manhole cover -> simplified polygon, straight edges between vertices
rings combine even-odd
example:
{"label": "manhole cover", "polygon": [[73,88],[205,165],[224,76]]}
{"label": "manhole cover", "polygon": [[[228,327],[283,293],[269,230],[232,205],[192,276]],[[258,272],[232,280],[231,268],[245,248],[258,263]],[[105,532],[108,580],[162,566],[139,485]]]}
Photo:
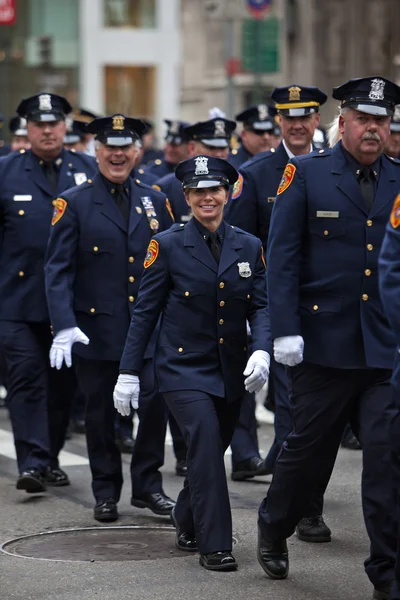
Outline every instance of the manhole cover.
{"label": "manhole cover", "polygon": [[121,527],[99,527],[54,531],[21,537],[4,543],[1,547],[2,552],[15,556],[36,559],[64,561],[131,561],[176,558],[187,556],[187,553],[178,550],[175,546],[175,530],[169,527],[119,526]]}

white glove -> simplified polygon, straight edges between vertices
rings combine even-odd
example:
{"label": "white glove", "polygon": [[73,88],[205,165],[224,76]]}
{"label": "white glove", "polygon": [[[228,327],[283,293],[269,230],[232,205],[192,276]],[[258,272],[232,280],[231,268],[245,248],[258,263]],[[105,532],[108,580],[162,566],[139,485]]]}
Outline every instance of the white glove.
{"label": "white glove", "polygon": [[88,346],[90,339],[77,327],[73,327],[67,329],[61,330],[54,338],[50,351],[50,365],[60,371],[64,360],[67,367],[71,367],[72,363],[71,352],[73,344],[78,342]]}
{"label": "white glove", "polygon": [[123,416],[130,416],[130,407],[137,409],[139,404],[138,400],[139,400],[140,387],[139,376],[128,374],[120,374],[119,376],[113,392],[114,405],[117,411]]}
{"label": "white glove", "polygon": [[270,364],[270,355],[265,351],[257,350],[250,356],[243,374],[246,378],[244,382],[246,390],[251,393],[260,391],[268,379]]}
{"label": "white glove", "polygon": [[304,341],[302,337],[298,335],[293,336],[287,336],[274,339],[274,357],[276,361],[285,365],[293,367],[303,361],[303,357]]}

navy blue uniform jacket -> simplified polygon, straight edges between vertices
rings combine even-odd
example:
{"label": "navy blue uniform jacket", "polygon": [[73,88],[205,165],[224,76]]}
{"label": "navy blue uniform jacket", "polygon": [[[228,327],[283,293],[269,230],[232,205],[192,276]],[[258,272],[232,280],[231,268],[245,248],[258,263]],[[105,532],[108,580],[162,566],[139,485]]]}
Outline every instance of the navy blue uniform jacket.
{"label": "navy blue uniform jacket", "polygon": [[240,227],[256,236],[262,241],[264,249],[266,249],[272,211],[277,191],[283,172],[288,161],[288,156],[282,142],[275,149],[260,153],[242,165],[239,172],[239,178],[235,186],[230,200],[226,208],[225,218],[230,224]]}
{"label": "navy blue uniform jacket", "polygon": [[[126,344],[120,365],[120,369],[140,370],[145,348],[161,311],[162,318],[155,356],[156,374],[161,392],[190,389],[197,390],[234,400],[243,395],[244,389],[243,371],[247,361],[247,343],[246,318],[250,323],[253,339],[253,350],[261,349],[270,352],[271,348],[268,320],[264,265],[260,241],[241,230],[225,224],[224,238],[219,266],[215,262],[207,245],[194,223],[191,219],[186,225],[174,225],[169,231],[158,234],[154,239],[159,243],[159,254],[155,261],[145,270],[141,283],[138,300],[134,310]],[[247,262],[251,272],[248,277],[240,276],[238,263]]]}
{"label": "navy blue uniform jacket", "polygon": [[0,319],[27,322],[49,322],[44,283],[44,260],[54,207],[52,201],[65,190],[73,187],[86,178],[93,177],[97,170],[97,164],[95,159],[84,154],[69,150],[63,150],[59,156],[62,160],[56,196],[52,191],[37,157],[30,151],[20,151],[11,153],[0,161]]}
{"label": "navy blue uniform jacket", "polygon": [[394,203],[391,217],[388,223],[379,259],[379,266],[380,286],[381,296],[387,317],[395,335],[397,347],[394,358],[394,364],[393,383],[397,393],[400,393],[400,228],[400,194],[398,194]]}
{"label": "navy blue uniform jacket", "polygon": [[382,154],[376,196],[371,211],[367,211],[355,174],[351,170],[339,143],[333,148],[294,158],[290,161],[296,168],[292,182],[283,193],[279,194],[274,205],[269,236],[267,263],[268,267],[267,278],[272,337],[300,335],[305,339],[304,360],[312,363],[339,368],[392,368],[395,340],[384,312],[378,288],[378,258],[395,191],[400,187],[400,166]]}
{"label": "navy blue uniform jacket", "polygon": [[231,150],[229,154],[228,160],[238,171],[242,165],[253,158],[253,154],[252,156],[243,145],[240,145],[239,148]]}
{"label": "navy blue uniform jacket", "polygon": [[144,168],[145,172],[156,176],[157,179],[162,177],[170,173],[174,173],[176,165],[166,162],[165,159],[157,159],[152,163],[151,163]]}
{"label": "navy blue uniform jacket", "polygon": [[174,218],[176,223],[182,222],[186,223],[189,219],[191,210],[186,201],[183,191],[181,182],[176,177],[174,173],[171,173],[156,181],[153,187],[163,192],[169,199]]}
{"label": "navy blue uniform jacket", "polygon": [[120,360],[143,269],[143,263],[152,234],[142,199],[147,197],[151,198],[159,224],[159,230],[168,229],[173,222],[167,210],[165,196],[150,187],[132,179],[130,198],[131,205],[129,225],[124,219],[120,210],[106,187],[99,173],[91,183],[87,183],[62,195],[68,204],[65,213],[53,227],[50,235],[45,267],[47,296],[51,321],[55,333],[66,328],[77,326],[90,338],[90,345],[75,344],[73,348],[75,353],[85,358],[97,360]]}

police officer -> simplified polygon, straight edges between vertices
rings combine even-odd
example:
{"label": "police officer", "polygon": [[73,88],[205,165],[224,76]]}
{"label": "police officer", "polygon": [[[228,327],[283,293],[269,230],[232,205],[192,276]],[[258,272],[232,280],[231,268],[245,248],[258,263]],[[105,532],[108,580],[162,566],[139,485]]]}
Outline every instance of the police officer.
{"label": "police officer", "polygon": [[66,123],[66,134],[64,138],[64,147],[67,149],[73,149],[80,152],[87,152],[86,134],[86,126],[83,122],[69,118],[67,118]]}
{"label": "police officer", "polygon": [[[307,153],[313,150],[312,139],[320,120],[319,107],[326,102],[327,96],[316,87],[302,87],[294,84],[290,86],[275,88],[271,96],[276,103],[276,108],[281,124],[283,139],[277,149],[262,153],[241,167],[238,181],[235,185],[230,203],[228,204],[226,218],[228,222],[241,227],[259,237],[266,248],[270,220],[278,186],[288,160],[295,155]],[[272,360],[270,380],[270,395],[275,407],[275,438],[264,464],[264,472],[272,473],[276,459],[284,441],[293,428],[293,423],[291,414],[287,379],[285,367]],[[322,518],[323,504],[323,493],[318,493],[308,514],[304,515],[297,528],[297,536],[304,542],[330,542],[332,533]],[[237,469],[251,476],[253,464],[233,466],[233,472]],[[251,438],[247,435],[249,450]]]}
{"label": "police officer", "polygon": [[385,153],[389,156],[396,158],[400,158],[400,105],[396,107],[395,112],[391,121],[390,128],[390,135],[387,141],[385,149]]}
{"label": "police officer", "polygon": [[241,143],[238,149],[232,149],[229,157],[229,161],[237,170],[245,162],[261,152],[267,151],[271,149],[273,144],[273,134],[276,128],[276,124],[269,114],[269,107],[265,104],[258,105],[249,107],[235,116],[235,121],[243,123],[243,128],[240,135]]}
{"label": "police officer", "polygon": [[27,123],[26,119],[18,116],[15,116],[10,119],[9,124],[9,128],[11,135],[11,151],[14,151],[24,149],[30,149],[30,143],[28,138],[27,127]]}
{"label": "police officer", "polygon": [[[400,266],[399,262],[400,254],[400,194],[397,194],[395,199],[383,242],[379,260],[379,276],[381,297],[388,320],[393,330],[396,339],[397,349],[395,355],[394,370],[392,380],[396,409],[394,418],[392,422],[390,441],[392,449],[392,462],[394,478],[394,489],[397,500],[397,515],[399,515],[400,507],[399,502],[400,476],[400,358],[400,322],[399,318],[400,312],[399,302]],[[400,545],[398,541],[395,569],[395,579],[390,598],[392,600],[400,600]]]}
{"label": "police officer", "polygon": [[270,317],[275,359],[288,367],[291,386],[291,400],[295,429],[288,437],[276,462],[272,484],[259,509],[259,535],[258,558],[263,569],[271,578],[286,578],[288,571],[286,538],[291,535],[300,517],[304,515],[319,484],[315,471],[328,483],[345,425],[349,418],[363,450],[362,498],[365,523],[370,540],[370,555],[365,562],[365,570],[374,587],[374,598],[386,600],[394,576],[397,530],[392,482],[389,435],[394,409],[390,378],[395,346],[395,340],[384,313],[378,291],[377,260],[391,208],[391,199],[400,186],[399,164],[387,158],[382,152],[390,131],[390,120],[395,105],[400,99],[400,87],[379,76],[351,80],[333,90],[333,97],[341,102],[339,128],[342,138],[333,148],[294,158],[287,165],[278,190],[272,218],[268,245],[267,272]]}
{"label": "police officer", "polygon": [[[193,157],[203,154],[213,157],[228,159],[231,136],[236,127],[235,122],[222,117],[218,117],[205,121],[196,123],[184,129],[184,134],[188,140],[188,156]],[[157,181],[155,187],[165,193],[169,199],[174,216],[176,222],[182,222],[186,223],[190,217],[190,208],[187,203],[180,183],[174,175],[174,173],[170,173]]]}
{"label": "police officer", "polygon": [[138,162],[139,165],[144,167],[152,163],[157,159],[163,159],[163,150],[156,148],[156,142],[154,134],[154,126],[152,122],[146,119],[142,118],[141,119],[146,126],[146,130],[142,137],[142,147],[143,149],[140,158],[140,162]]}
{"label": "police officer", "polygon": [[49,369],[47,356],[51,343],[50,323],[45,296],[43,266],[53,210],[52,201],[64,190],[75,186],[94,174],[97,169],[94,159],[62,148],[65,131],[65,115],[71,111],[71,107],[65,98],[53,94],[44,93],[22,100],[17,109],[19,117],[26,119],[31,150],[22,149],[3,158],[0,165],[0,240],[2,245],[0,255],[0,347],[6,362],[8,399],[20,475],[16,487],[33,493],[45,490],[45,484],[64,485],[69,483],[67,475],[58,468],[58,454],[62,447],[68,422],[70,403],[75,391],[72,373],[64,372],[56,374]]}
{"label": "police officer", "polygon": [[[115,521],[118,517],[117,505],[123,484],[121,457],[114,435],[114,412],[112,393],[124,344],[140,281],[146,249],[153,234],[169,228],[172,223],[164,195],[129,177],[138,153],[136,142],[144,130],[142,121],[116,114],[108,117],[95,119],[87,126],[89,133],[94,134],[99,173],[89,182],[62,195],[56,202],[45,268],[47,298],[55,335],[50,355],[52,366],[59,369],[64,361],[71,366],[71,349],[74,344],[79,381],[86,398],[85,426],[92,479],[92,488],[95,499],[94,518],[100,521]],[[141,508],[148,508],[158,515],[168,515],[175,503],[163,493],[160,469],[163,463],[166,420],[166,407],[154,384],[152,361],[153,348],[149,344],[140,371],[142,391],[138,431],[131,461],[132,505]]]}
{"label": "police officer", "polygon": [[[72,116],[73,120],[80,122],[84,124],[88,124],[100,115],[86,109],[78,107],[74,109]],[[94,143],[94,136],[87,132],[83,141],[86,147],[85,153],[91,156],[95,156]]]}
{"label": "police officer", "polygon": [[163,152],[164,156],[163,159],[157,159],[145,169],[146,171],[157,176],[158,179],[170,173],[173,173],[178,163],[187,158],[188,154],[187,139],[184,130],[190,124],[184,121],[163,119],[167,127],[167,130],[165,140],[165,144]]}
{"label": "police officer", "polygon": [[[260,389],[268,377],[269,363],[269,336],[263,255],[259,240],[238,229],[228,226],[223,220],[223,208],[228,199],[229,187],[237,179],[237,172],[227,161],[202,155],[179,164],[175,175],[182,183],[194,217],[185,225],[178,224],[151,240],[145,262],[145,272],[120,365],[120,373],[114,392],[114,403],[119,412],[125,414],[138,403],[140,367],[146,347],[161,312],[162,320],[155,353],[155,369],[160,388],[187,441],[188,475],[172,515],[177,531],[176,544],[181,550],[200,551],[200,564],[208,570],[234,570],[237,565],[232,553],[232,526],[223,455],[230,441],[245,387],[251,391]],[[246,318],[252,325],[254,351],[246,366]]]}

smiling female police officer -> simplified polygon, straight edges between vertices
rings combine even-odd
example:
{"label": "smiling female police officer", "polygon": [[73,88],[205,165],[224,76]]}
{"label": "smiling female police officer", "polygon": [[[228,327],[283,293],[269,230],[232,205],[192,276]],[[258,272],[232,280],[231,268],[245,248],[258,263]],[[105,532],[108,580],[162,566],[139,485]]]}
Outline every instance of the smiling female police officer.
{"label": "smiling female police officer", "polygon": [[[176,170],[176,176],[183,184],[186,200],[192,209],[193,217],[187,224],[174,225],[169,231],[156,235],[150,243],[144,265],[145,270],[120,366],[121,370],[114,392],[114,405],[121,414],[129,414],[130,407],[138,404],[139,374],[146,345],[161,313],[161,327],[155,354],[155,369],[159,387],[184,436],[187,446],[188,475],[172,515],[172,520],[177,529],[176,544],[181,550],[200,551],[200,565],[211,570],[232,570],[238,567],[232,553],[232,524],[224,464],[224,452],[230,443],[244,390],[257,391],[263,386],[269,374],[270,351],[264,261],[260,240],[223,222],[223,210],[228,198],[229,188],[237,179],[237,172],[227,161],[218,158],[199,156],[180,163]],[[247,349],[246,319],[252,328],[254,351],[246,365]]]}

